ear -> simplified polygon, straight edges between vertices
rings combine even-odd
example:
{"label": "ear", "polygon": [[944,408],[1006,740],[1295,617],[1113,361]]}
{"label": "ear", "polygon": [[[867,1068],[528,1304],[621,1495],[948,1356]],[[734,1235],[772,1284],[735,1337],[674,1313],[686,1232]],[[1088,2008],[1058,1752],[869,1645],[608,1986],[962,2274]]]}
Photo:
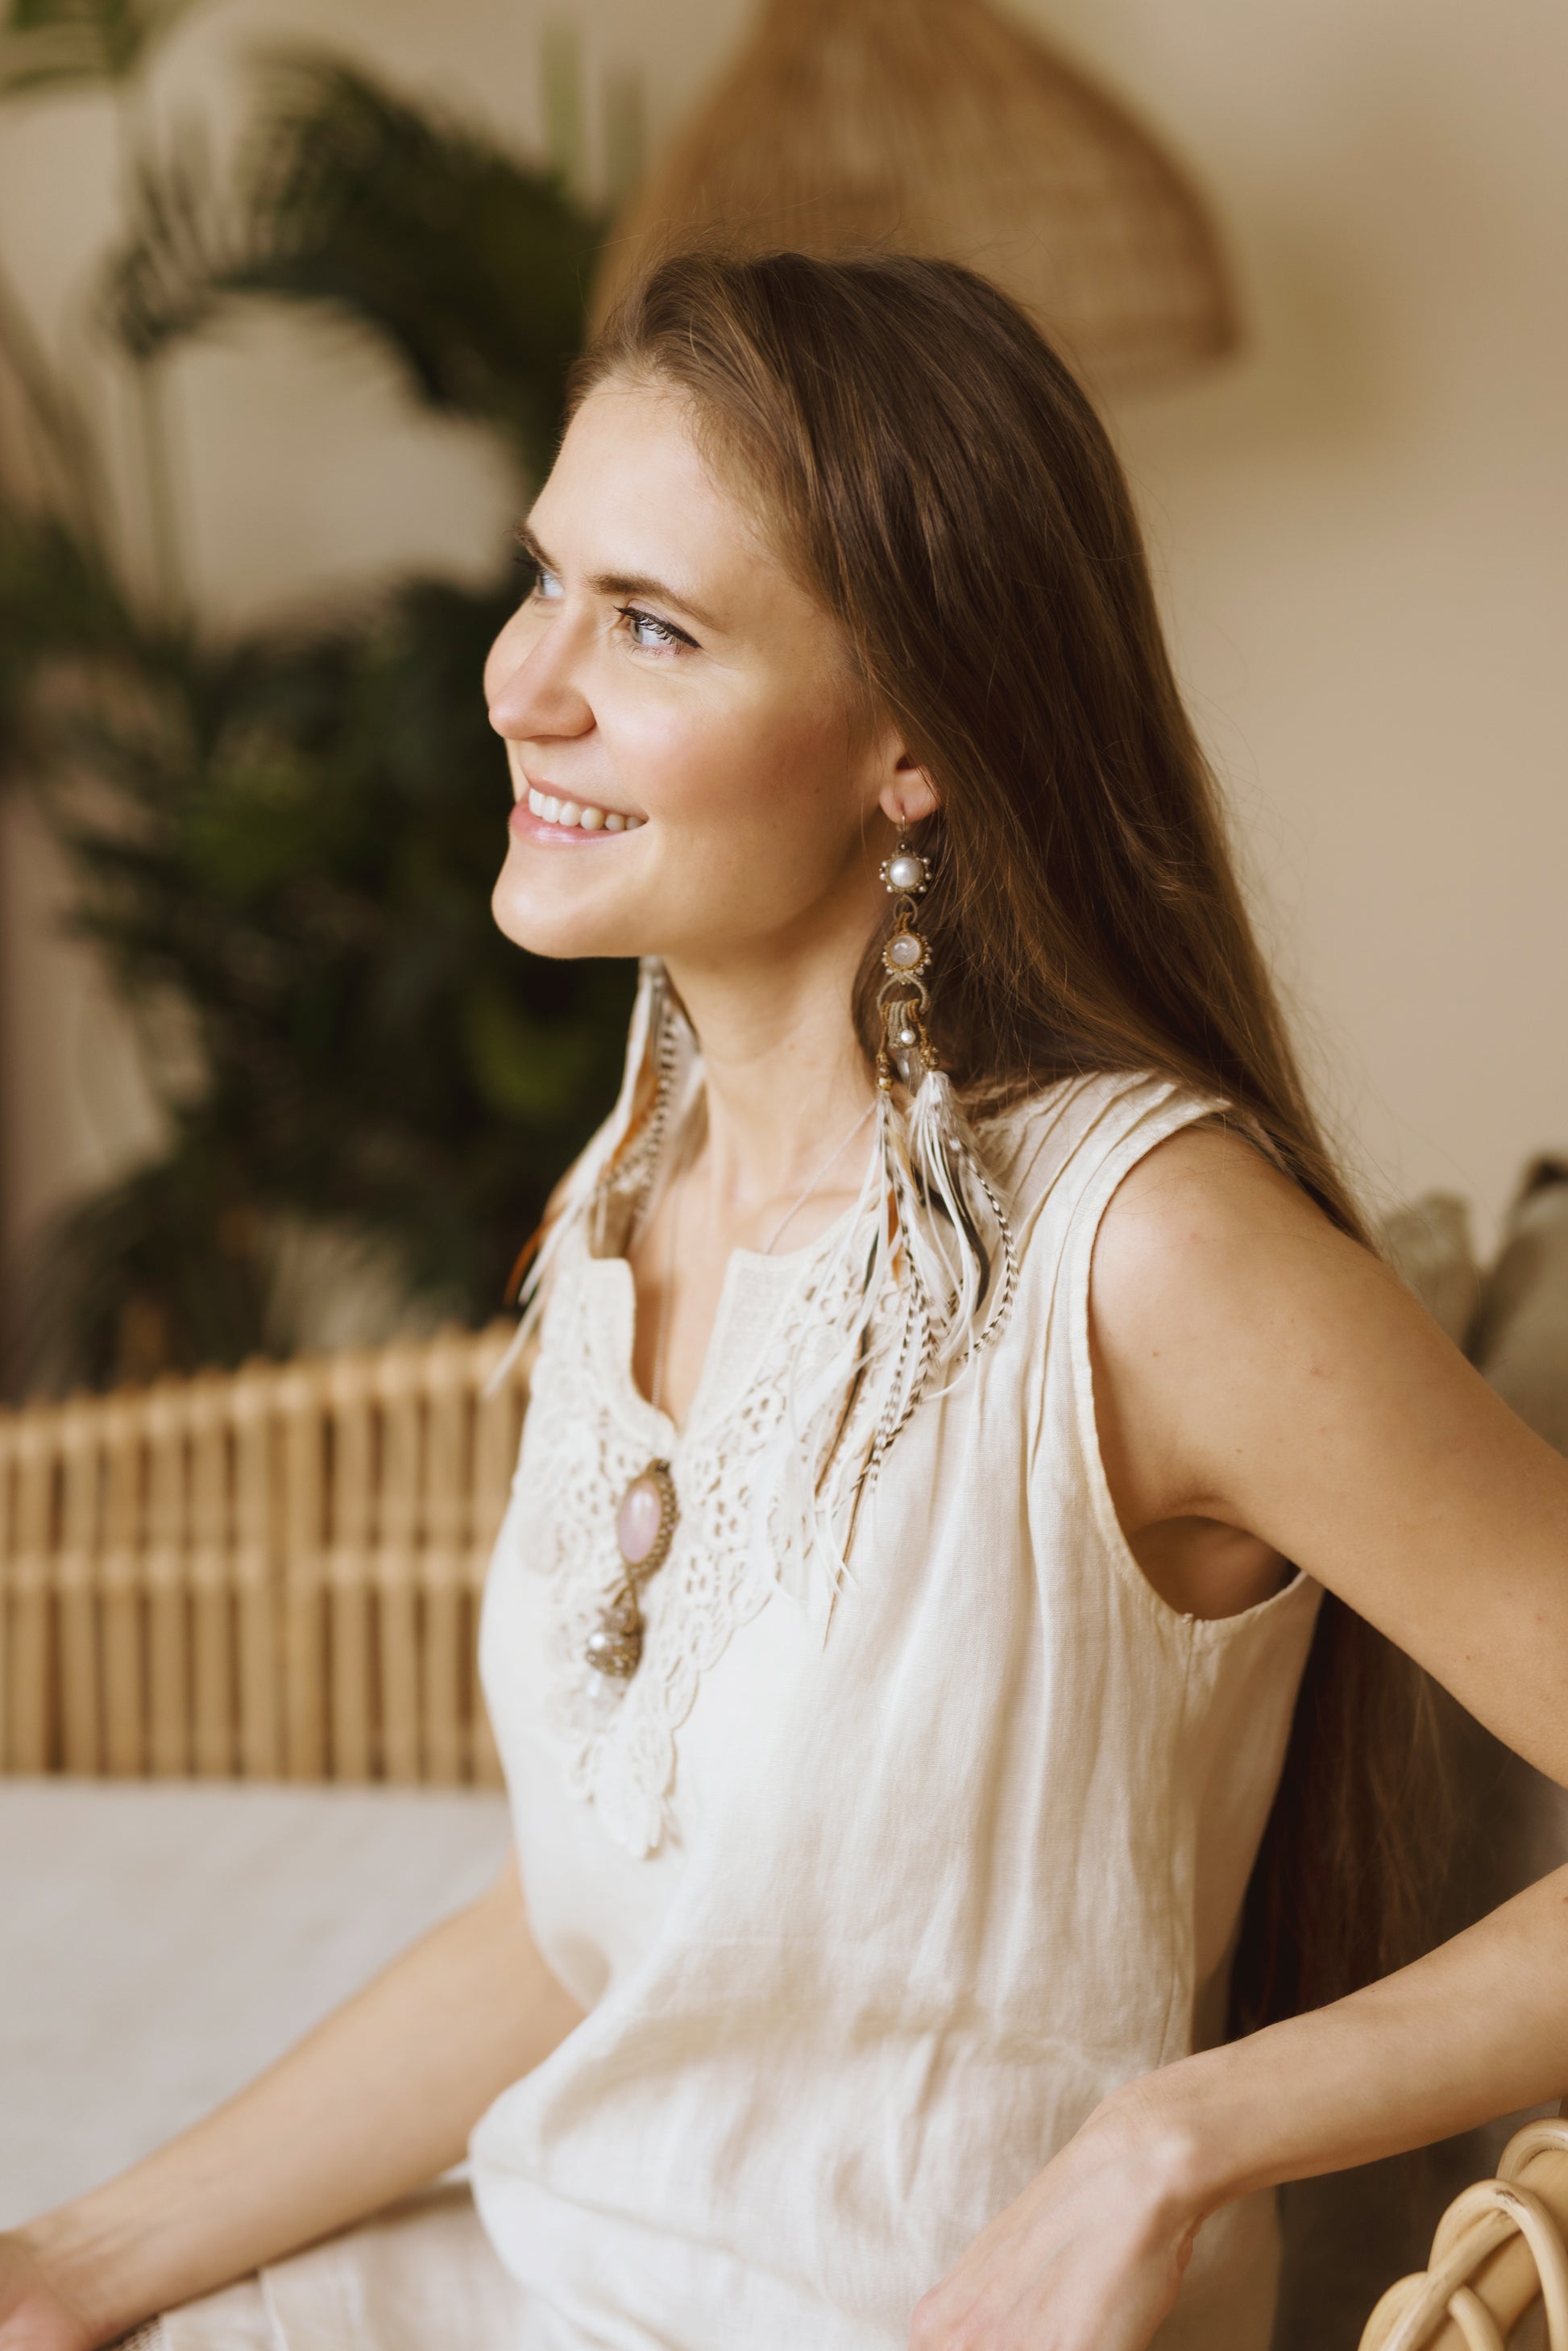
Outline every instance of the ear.
{"label": "ear", "polygon": [[883,813],[900,829],[919,822],[935,813],[939,804],[937,795],[925,772],[906,751],[900,753],[879,794],[877,802]]}

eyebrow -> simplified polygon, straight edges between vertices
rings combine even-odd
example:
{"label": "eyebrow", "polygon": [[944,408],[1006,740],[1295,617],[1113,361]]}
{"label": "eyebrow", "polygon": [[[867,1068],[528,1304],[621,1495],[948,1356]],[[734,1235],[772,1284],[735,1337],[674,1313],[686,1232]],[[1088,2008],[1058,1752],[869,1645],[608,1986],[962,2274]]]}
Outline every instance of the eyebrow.
{"label": "eyebrow", "polygon": [[[595,594],[611,598],[642,596],[673,606],[705,629],[716,632],[720,625],[716,619],[685,592],[650,575],[634,572],[601,572],[590,576],[587,584]],[[559,569],[526,521],[520,521],[514,526],[514,538],[523,551],[545,569],[554,572]]]}

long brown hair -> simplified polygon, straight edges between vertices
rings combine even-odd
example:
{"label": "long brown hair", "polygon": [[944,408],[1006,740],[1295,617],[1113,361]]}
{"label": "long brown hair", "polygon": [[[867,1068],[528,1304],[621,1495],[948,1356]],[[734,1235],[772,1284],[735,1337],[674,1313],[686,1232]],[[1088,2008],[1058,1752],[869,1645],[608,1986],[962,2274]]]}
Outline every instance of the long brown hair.
{"label": "long brown hair", "polygon": [[[1215,789],[1174,681],[1125,477],[1100,422],[1072,374],[1019,309],[977,275],[953,265],[891,254],[828,261],[787,252],[739,260],[707,252],[669,258],[635,287],[578,367],[576,399],[607,375],[649,376],[689,393],[702,439],[761,503],[784,556],[840,624],[876,705],[894,717],[938,793],[937,878],[920,917],[942,977],[930,1023],[941,1062],[977,1104],[994,1104],[1076,1072],[1155,1070],[1227,1102],[1231,1116],[1346,1234],[1368,1238],[1312,1112],[1232,867]],[[1425,1878],[1413,1800],[1429,1792],[1422,1677],[1366,1622],[1325,1594],[1281,1787],[1249,1891],[1231,1994],[1231,2029],[1245,2029],[1336,1996],[1410,1957],[1422,1939]],[[869,1052],[881,943],[870,942],[856,1015]]]}

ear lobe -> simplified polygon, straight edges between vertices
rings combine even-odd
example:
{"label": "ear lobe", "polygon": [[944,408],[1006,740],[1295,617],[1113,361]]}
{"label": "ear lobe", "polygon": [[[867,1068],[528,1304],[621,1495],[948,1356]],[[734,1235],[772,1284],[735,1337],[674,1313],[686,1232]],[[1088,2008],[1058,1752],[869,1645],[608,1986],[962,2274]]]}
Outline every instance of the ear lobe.
{"label": "ear lobe", "polygon": [[935,813],[939,806],[938,797],[924,770],[907,751],[899,753],[893,771],[879,794],[879,807],[889,820],[902,828],[918,823]]}

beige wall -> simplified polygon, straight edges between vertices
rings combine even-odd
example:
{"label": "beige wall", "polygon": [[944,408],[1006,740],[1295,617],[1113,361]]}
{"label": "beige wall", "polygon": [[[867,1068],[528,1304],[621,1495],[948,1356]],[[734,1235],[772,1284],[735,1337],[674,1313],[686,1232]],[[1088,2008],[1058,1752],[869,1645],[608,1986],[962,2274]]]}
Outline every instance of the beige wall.
{"label": "beige wall", "polygon": [[[1555,0],[1485,12],[1439,0],[1030,0],[1029,10],[1164,127],[1210,186],[1234,247],[1252,334],[1249,355],[1223,375],[1121,407],[1114,421],[1148,521],[1185,681],[1231,791],[1262,914],[1293,998],[1323,1098],[1380,1194],[1452,1186],[1478,1199],[1484,1236],[1528,1151],[1568,1144],[1568,846],[1564,419],[1568,417],[1568,144],[1561,132],[1568,22]],[[237,618],[413,560],[483,571],[506,520],[506,483],[477,435],[412,418],[377,361],[338,331],[256,316],[179,367],[173,386],[192,552],[204,603]],[[4,844],[5,1202],[12,1234],[144,1138],[149,1122],[101,989],[45,936],[49,878],[12,817]],[[195,19],[170,57],[156,96],[166,113],[197,102],[226,130],[238,119],[243,59],[260,39],[333,39],[527,140],[536,133],[539,0],[233,0]],[[0,246],[51,329],[79,340],[81,277],[109,218],[113,161],[99,105],[73,99],[5,129],[0,154]],[[640,66],[656,136],[680,116],[750,17],[746,0],[599,0],[578,10],[591,69]]]}

